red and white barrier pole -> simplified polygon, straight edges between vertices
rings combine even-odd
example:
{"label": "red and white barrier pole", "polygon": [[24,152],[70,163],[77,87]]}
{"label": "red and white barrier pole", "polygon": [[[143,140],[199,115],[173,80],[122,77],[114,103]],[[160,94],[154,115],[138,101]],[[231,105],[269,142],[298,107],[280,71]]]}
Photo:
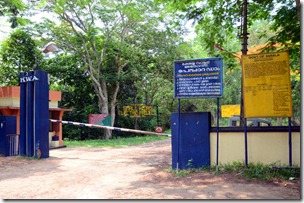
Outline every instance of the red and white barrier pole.
{"label": "red and white barrier pole", "polygon": [[150,134],[154,135],[163,136],[171,137],[171,135],[169,134],[161,133],[146,131],[132,129],[122,128],[107,126],[98,125],[94,124],[82,123],[78,122],[66,121],[59,120],[49,119],[49,121],[57,123],[69,124],[70,125],[75,125],[88,127],[99,128],[107,129],[119,131],[130,132],[142,134]]}

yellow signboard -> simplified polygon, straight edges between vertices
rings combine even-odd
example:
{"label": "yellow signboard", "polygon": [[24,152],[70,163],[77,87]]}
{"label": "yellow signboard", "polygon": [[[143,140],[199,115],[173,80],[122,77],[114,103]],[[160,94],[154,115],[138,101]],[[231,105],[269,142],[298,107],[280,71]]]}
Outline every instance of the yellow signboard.
{"label": "yellow signboard", "polygon": [[222,105],[221,108],[221,117],[223,118],[225,117],[240,116],[240,105]]}
{"label": "yellow signboard", "polygon": [[124,106],[123,105],[123,109],[119,109],[118,111],[118,115],[121,116],[128,116],[132,118],[144,118],[144,117],[156,115],[156,110],[152,108],[152,106],[145,105],[141,104],[130,104],[132,105]]}
{"label": "yellow signboard", "polygon": [[290,77],[289,56],[288,52],[276,52],[272,53],[268,53],[248,55],[242,55],[243,87],[244,109],[244,118],[259,117],[292,117],[292,103]]}

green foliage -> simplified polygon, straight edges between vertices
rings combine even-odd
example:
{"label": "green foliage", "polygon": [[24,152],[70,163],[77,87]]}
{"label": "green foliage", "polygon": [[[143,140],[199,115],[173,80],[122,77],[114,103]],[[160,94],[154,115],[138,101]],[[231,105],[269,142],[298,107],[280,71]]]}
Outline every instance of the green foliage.
{"label": "green foliage", "polygon": [[36,156],[29,157],[25,155],[19,156],[21,155],[17,156],[17,158],[31,160],[31,161],[34,160],[44,160],[42,159],[34,157]]}
{"label": "green foliage", "polygon": [[197,172],[198,171],[194,169],[180,170],[175,170],[171,168],[165,170],[168,171],[168,172],[173,174],[174,176],[181,177],[186,177],[192,174]]}
{"label": "green foliage", "polygon": [[19,17],[20,11],[22,11],[25,9],[25,5],[23,1],[21,0],[1,0],[0,3],[0,16],[7,16],[9,17],[8,20],[11,24],[11,28],[16,28],[18,25],[23,24],[23,19]]}
{"label": "green foliage", "polygon": [[65,145],[69,146],[73,146],[92,147],[123,147],[128,146],[137,145],[150,142],[155,142],[153,141],[168,139],[168,137],[162,136],[156,136],[150,135],[152,136],[136,136],[128,138],[123,138],[107,140],[96,140],[74,141],[65,140]]}
{"label": "green foliage", "polygon": [[[88,123],[89,114],[95,114],[99,112],[97,103],[98,103],[92,84],[91,80],[87,73],[85,68],[85,64],[77,56],[73,55],[62,54],[58,54],[55,58],[45,58],[41,63],[41,68],[49,72],[50,76],[50,88],[53,90],[62,91],[62,99],[60,103],[60,108],[65,108],[72,109],[72,111],[64,113],[63,120],[73,121],[77,122]],[[96,138],[102,138],[103,129],[93,129],[70,125],[63,125],[63,137],[68,138],[74,140],[82,140]]]}
{"label": "green foliage", "polygon": [[31,70],[41,55],[36,47],[35,41],[32,39],[30,34],[23,30],[18,29],[11,33],[9,38],[5,40],[2,44],[0,56],[1,60],[0,68],[2,73],[0,77],[1,83],[4,85],[19,85],[19,77],[20,73],[26,71]]}
{"label": "green foliage", "polygon": [[220,165],[220,173],[224,173],[226,172],[230,173],[235,172],[240,177],[244,177],[250,180],[254,179],[258,180],[271,181],[278,179],[287,180],[291,177],[296,178],[300,178],[300,168],[294,167],[290,167],[280,166],[276,168],[271,167],[273,164],[251,163],[248,164],[247,168],[244,163],[238,162],[233,162],[232,164],[228,164]]}
{"label": "green foliage", "polygon": [[[182,41],[179,29],[161,28],[162,23],[170,25],[170,18],[159,18],[161,10],[159,6],[154,4],[153,1],[134,1],[121,3],[120,1],[100,1],[97,3],[94,1],[79,1],[77,0],[69,1],[65,1],[48,2],[44,2],[45,8],[51,12],[55,12],[59,18],[60,22],[56,24],[50,20],[46,20],[38,25],[36,25],[35,31],[41,36],[47,36],[48,41],[53,41],[61,47],[67,52],[76,56],[83,61],[86,72],[90,77],[97,100],[98,107],[100,113],[110,113],[115,116],[114,105],[129,102],[152,104],[154,93],[150,91],[148,83],[152,80],[149,74],[153,73],[153,78],[162,77],[172,78],[171,67],[171,62],[175,57],[176,44]],[[142,94],[143,87],[147,88]],[[111,137],[108,132],[106,137]]]}
{"label": "green foliage", "polygon": [[221,172],[226,172],[230,173],[234,172],[238,173],[245,168],[245,164],[241,162],[233,161],[235,162],[233,162],[230,164],[222,164],[219,166],[221,170]]}
{"label": "green foliage", "polygon": [[[118,127],[122,127],[131,129],[135,129],[147,131],[155,131],[155,128],[157,124],[156,119],[157,118],[153,116],[144,118],[132,118],[119,116],[117,118],[114,126]],[[133,134],[128,132],[114,131],[113,132],[113,136],[116,137],[128,137],[137,136]],[[137,125],[134,124],[137,123]]]}
{"label": "green foliage", "polygon": [[300,38],[300,19],[298,16],[298,9],[301,9],[296,7],[295,1],[293,1],[289,0],[278,8],[274,17],[274,23],[271,28],[277,32],[276,36],[272,39],[277,41],[278,42],[285,42],[290,41],[294,44],[299,42]]}
{"label": "green foliage", "polygon": [[297,167],[290,167],[286,166],[272,167],[273,164],[251,163],[248,164],[248,167],[246,167],[244,162],[239,162],[235,161],[228,164],[220,164],[218,173],[215,166],[209,167],[204,167],[197,169],[192,168],[185,170],[178,170],[169,169],[168,171],[179,177],[184,177],[188,176],[193,173],[197,173],[206,172],[216,175],[218,174],[233,173],[237,174],[237,177],[241,178],[245,178],[249,180],[253,180],[253,179],[257,180],[266,181],[283,180],[287,180],[290,178],[296,178],[296,179],[300,178],[300,173],[301,169]]}
{"label": "green foliage", "polygon": [[269,22],[269,20],[257,20],[252,23],[252,25],[248,28],[249,34],[248,43],[248,47],[253,47],[267,43],[271,37],[275,36],[275,34],[276,34],[274,30],[271,30],[271,25],[272,27],[273,22]]}

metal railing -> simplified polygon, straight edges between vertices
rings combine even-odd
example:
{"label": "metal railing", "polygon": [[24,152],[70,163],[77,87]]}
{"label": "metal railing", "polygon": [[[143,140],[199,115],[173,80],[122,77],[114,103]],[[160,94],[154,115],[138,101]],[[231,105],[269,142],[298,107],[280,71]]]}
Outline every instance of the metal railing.
{"label": "metal railing", "polygon": [[19,154],[19,134],[8,134],[6,135],[7,137],[8,149],[7,153],[8,152],[7,156],[18,156]]}

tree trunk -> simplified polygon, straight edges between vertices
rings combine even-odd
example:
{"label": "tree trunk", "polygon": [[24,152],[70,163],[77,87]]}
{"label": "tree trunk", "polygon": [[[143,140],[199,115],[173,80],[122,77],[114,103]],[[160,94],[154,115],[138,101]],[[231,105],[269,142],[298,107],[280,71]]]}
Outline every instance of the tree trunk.
{"label": "tree trunk", "polygon": [[[99,112],[102,114],[109,114],[108,101],[101,98],[103,97],[99,94],[98,93],[98,91],[96,91],[97,96],[98,95],[99,103],[100,104],[99,107]],[[111,139],[112,137],[112,130],[106,129],[104,129],[103,139]],[[111,111],[111,126],[113,126],[112,117],[113,116]],[[95,90],[97,89],[99,88],[95,88]],[[115,112],[114,110],[114,114],[115,116]]]}
{"label": "tree trunk", "polygon": [[[104,129],[104,133],[103,138],[106,139],[111,139],[112,137],[112,130],[108,129]],[[103,103],[102,105],[102,109],[101,113],[104,114],[109,114],[108,107],[108,103]],[[111,126],[113,126],[112,119],[112,111],[111,114]],[[115,111],[114,114],[115,116]]]}
{"label": "tree trunk", "polygon": [[299,21],[301,20],[301,9],[300,0],[296,0],[297,16]]}
{"label": "tree trunk", "polygon": [[138,118],[136,116],[134,119],[134,129],[138,130]]}

